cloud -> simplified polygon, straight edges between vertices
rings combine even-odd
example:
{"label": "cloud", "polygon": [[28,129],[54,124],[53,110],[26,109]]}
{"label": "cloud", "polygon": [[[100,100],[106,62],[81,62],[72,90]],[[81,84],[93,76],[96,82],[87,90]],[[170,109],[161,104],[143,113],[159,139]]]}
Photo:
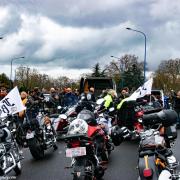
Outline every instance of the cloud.
{"label": "cloud", "polygon": [[180,2],[178,1],[171,1],[171,2],[168,0],[157,0],[159,1],[154,0],[154,1],[151,5],[150,13],[154,19],[165,21],[175,19],[179,20],[178,19],[178,18],[180,15]]}
{"label": "cloud", "polygon": [[161,60],[179,57],[179,44],[177,40],[179,36],[180,20],[179,21],[180,9],[180,3],[176,1],[169,2],[168,0],[161,0],[157,1],[153,0],[146,1],[138,0],[93,0],[89,1],[81,0],[30,0],[26,1],[22,0],[2,0],[0,3],[0,35],[5,33],[5,38],[0,41],[0,65],[7,66],[13,57],[25,56],[25,59],[16,61],[17,64],[22,62],[26,65],[38,67],[42,72],[46,72],[50,74],[65,71],[68,69],[74,74],[80,74],[80,71],[84,72],[91,69],[94,64],[98,62],[103,66],[112,60],[109,56],[113,55],[119,57],[125,54],[136,54],[142,62],[144,59],[144,37],[138,33],[126,30],[125,28],[129,27],[143,31],[147,37],[147,60],[149,70],[155,70]]}

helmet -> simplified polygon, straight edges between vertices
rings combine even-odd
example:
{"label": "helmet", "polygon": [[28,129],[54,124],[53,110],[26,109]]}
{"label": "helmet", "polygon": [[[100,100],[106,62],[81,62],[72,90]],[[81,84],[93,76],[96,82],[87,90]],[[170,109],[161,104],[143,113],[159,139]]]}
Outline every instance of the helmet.
{"label": "helmet", "polygon": [[119,146],[123,141],[125,136],[126,137],[127,137],[129,133],[129,132],[126,127],[121,127],[121,128],[118,126],[113,126],[111,130],[111,135],[112,141],[116,147],[117,146]]}
{"label": "helmet", "polygon": [[75,134],[83,134],[87,133],[88,129],[88,124],[82,119],[78,119],[78,118],[74,120],[70,123],[68,131],[68,134],[74,135]]}
{"label": "helmet", "polygon": [[83,110],[78,114],[77,118],[82,119],[87,122],[88,125],[93,126],[97,125],[97,123],[94,113],[88,110]]}

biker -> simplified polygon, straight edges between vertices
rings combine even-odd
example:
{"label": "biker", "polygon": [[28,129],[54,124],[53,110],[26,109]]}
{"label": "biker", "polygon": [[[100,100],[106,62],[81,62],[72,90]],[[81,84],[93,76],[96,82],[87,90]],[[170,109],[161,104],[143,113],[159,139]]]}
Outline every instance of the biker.
{"label": "biker", "polygon": [[90,87],[89,90],[88,94],[87,92],[87,97],[88,101],[96,102],[95,96],[94,93],[94,87]]}
{"label": "biker", "polygon": [[111,89],[107,91],[107,95],[103,98],[104,100],[104,101],[100,108],[97,112],[98,112],[98,114],[106,111],[111,107],[113,106],[113,101],[117,95],[116,91],[112,89]]}
{"label": "biker", "polygon": [[173,106],[173,109],[177,112],[178,116],[177,121],[177,128],[180,128],[180,92],[179,90],[176,94],[172,89]]}
{"label": "biker", "polygon": [[56,113],[57,112],[57,108],[59,104],[59,96],[56,90],[54,89],[56,88],[51,88],[50,91],[50,96],[48,104],[50,110],[50,114]]}
{"label": "biker", "polygon": [[37,88],[35,88],[35,89],[29,92],[29,94],[27,102],[27,109],[26,113],[28,117],[28,118],[33,119],[35,119],[38,114],[39,109],[41,105],[41,103],[43,100],[44,99],[42,94],[41,94]]}
{"label": "biker", "polygon": [[76,104],[77,103],[77,99],[74,93],[73,93],[71,88],[67,88],[66,91],[65,95],[64,96],[64,106],[72,106]]}
{"label": "biker", "polygon": [[1,100],[7,95],[7,91],[5,87],[1,87],[0,92],[0,100]]}

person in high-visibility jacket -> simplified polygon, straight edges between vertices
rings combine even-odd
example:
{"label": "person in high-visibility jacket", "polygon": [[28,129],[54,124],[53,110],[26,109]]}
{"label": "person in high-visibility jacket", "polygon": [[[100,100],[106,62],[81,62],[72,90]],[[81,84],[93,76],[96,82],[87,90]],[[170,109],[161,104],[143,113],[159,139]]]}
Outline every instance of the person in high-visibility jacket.
{"label": "person in high-visibility jacket", "polygon": [[107,110],[111,107],[113,106],[113,101],[116,96],[117,98],[117,94],[115,90],[111,89],[107,92],[107,95],[103,98],[104,100],[104,102],[101,107],[98,111],[98,113],[99,113],[103,112]]}

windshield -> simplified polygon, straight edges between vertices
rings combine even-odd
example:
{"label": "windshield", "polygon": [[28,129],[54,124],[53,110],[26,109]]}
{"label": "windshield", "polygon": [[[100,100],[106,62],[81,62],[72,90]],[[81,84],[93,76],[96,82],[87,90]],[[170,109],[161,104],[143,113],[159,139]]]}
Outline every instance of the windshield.
{"label": "windshield", "polygon": [[73,135],[76,134],[86,134],[88,130],[88,125],[84,120],[80,119],[77,119],[73,120],[69,126],[68,133],[69,134]]}

